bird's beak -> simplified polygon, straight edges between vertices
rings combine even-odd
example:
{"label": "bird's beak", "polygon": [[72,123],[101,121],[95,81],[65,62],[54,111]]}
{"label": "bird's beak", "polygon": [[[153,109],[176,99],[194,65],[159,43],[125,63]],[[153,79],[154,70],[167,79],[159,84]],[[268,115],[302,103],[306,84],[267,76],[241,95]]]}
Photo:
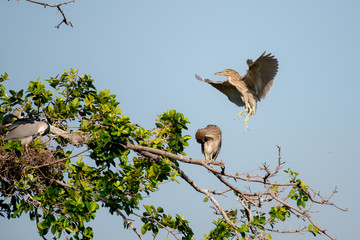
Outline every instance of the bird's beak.
{"label": "bird's beak", "polygon": [[223,72],[218,72],[213,75],[219,75],[224,76]]}

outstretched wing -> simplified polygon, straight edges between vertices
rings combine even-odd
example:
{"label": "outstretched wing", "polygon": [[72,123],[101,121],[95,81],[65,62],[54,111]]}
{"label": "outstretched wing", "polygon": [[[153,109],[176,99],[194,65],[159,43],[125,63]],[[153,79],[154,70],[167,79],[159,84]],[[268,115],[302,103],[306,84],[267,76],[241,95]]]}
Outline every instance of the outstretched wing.
{"label": "outstretched wing", "polygon": [[254,62],[248,58],[247,63],[249,65],[249,69],[246,74],[242,79],[247,85],[255,94],[259,100],[263,100],[269,92],[273,84],[276,75],[278,70],[278,60],[273,56],[269,53],[270,54],[265,55],[266,51]]}
{"label": "outstretched wing", "polygon": [[229,100],[238,106],[241,107],[245,105],[241,97],[241,93],[236,89],[236,87],[231,84],[230,83],[228,80],[222,81],[212,81],[208,79],[203,79],[199,76],[196,74],[195,73],[195,77],[199,80],[207,83],[211,85],[221,92],[227,96]]}

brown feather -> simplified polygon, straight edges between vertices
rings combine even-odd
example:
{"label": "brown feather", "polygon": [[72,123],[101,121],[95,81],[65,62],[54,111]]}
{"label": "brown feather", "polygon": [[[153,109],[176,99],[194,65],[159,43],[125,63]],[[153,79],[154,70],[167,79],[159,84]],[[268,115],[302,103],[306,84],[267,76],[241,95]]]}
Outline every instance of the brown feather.
{"label": "brown feather", "polygon": [[[220,152],[222,140],[222,133],[220,129],[220,128],[215,125],[208,125],[207,127],[198,130],[195,135],[197,142],[201,144],[201,150],[202,152],[205,156],[206,158],[205,152],[210,157],[211,155],[214,162],[218,156]],[[212,160],[210,159],[205,159],[208,160]]]}
{"label": "brown feather", "polygon": [[255,61],[248,59],[246,62],[249,68],[245,75],[242,78],[235,70],[227,69],[215,74],[218,75],[222,75],[227,77],[227,79],[223,81],[212,81],[208,79],[203,79],[195,74],[196,78],[201,81],[208,83],[227,96],[230,101],[240,107],[245,105],[247,109],[251,107],[253,116],[255,114],[257,106],[257,101],[263,100],[268,94],[273,85],[274,79],[278,70],[278,61],[271,53],[267,54],[265,52]]}
{"label": "brown feather", "polygon": [[278,70],[278,60],[273,56],[269,53],[270,54],[265,55],[265,51],[256,61],[249,65],[249,69],[245,75],[242,79],[245,82],[249,89],[251,89],[259,100],[263,100],[269,92],[273,84],[273,82]]}

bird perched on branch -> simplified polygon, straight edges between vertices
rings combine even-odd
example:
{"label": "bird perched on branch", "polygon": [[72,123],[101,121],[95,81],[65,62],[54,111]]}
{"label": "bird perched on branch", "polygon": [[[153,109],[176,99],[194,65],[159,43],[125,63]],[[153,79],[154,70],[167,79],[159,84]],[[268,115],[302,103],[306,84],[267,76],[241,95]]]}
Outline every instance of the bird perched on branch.
{"label": "bird perched on branch", "polygon": [[16,108],[13,112],[9,114],[4,116],[2,123],[3,126],[6,127],[10,126],[12,123],[18,119],[24,118],[24,114],[23,110],[19,109],[21,108]]}
{"label": "bird perched on branch", "polygon": [[219,127],[215,125],[208,125],[208,126],[202,129],[197,130],[195,137],[197,141],[197,142],[201,144],[201,150],[205,157],[205,160],[210,162],[215,161],[218,156],[220,152],[222,140],[222,133]]}
{"label": "bird perched on branch", "polygon": [[9,131],[6,135],[4,140],[9,140],[11,139],[16,141],[20,140],[22,145],[25,145],[25,147],[38,137],[43,136],[44,136],[49,133],[50,129],[50,124],[45,121],[35,121],[34,119],[30,118],[22,118],[24,119],[19,119],[14,122],[9,128]]}
{"label": "bird perched on branch", "polygon": [[251,59],[247,59],[248,70],[244,76],[240,76],[235,70],[227,69],[214,74],[228,77],[223,81],[212,81],[208,79],[203,79],[199,76],[195,74],[196,78],[199,80],[210,84],[227,96],[230,101],[240,107],[245,106],[245,110],[241,111],[235,118],[241,117],[244,112],[248,113],[245,119],[245,131],[248,129],[247,122],[251,116],[256,114],[257,102],[263,100],[269,92],[272,86],[278,70],[278,61],[271,53],[267,54],[263,53],[254,63]]}

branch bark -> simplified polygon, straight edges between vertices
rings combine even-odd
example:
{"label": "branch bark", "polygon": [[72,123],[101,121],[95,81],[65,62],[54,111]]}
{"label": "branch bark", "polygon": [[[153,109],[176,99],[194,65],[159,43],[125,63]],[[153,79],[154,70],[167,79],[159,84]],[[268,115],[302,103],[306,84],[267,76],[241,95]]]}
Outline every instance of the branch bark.
{"label": "branch bark", "polygon": [[48,7],[57,8],[60,13],[62,14],[63,18],[63,20],[56,26],[54,27],[59,28],[62,23],[66,23],[64,24],[69,25],[72,27],[73,27],[72,23],[66,19],[66,17],[62,9],[61,10],[61,6],[71,3],[75,2],[75,0],[71,0],[69,1],[56,4],[50,4],[42,2],[31,0],[25,0],[27,1],[31,3],[32,3],[44,6],[44,7]]}
{"label": "branch bark", "polygon": [[32,3],[41,5],[45,7],[59,7],[63,5],[69,4],[70,3],[75,2],[75,0],[67,1],[69,2],[64,2],[56,4],[50,4],[36,1],[32,0],[25,0]]}
{"label": "branch bark", "polygon": [[[136,152],[144,151],[159,155],[165,156],[165,157],[180,161],[184,163],[188,163],[202,166],[206,168],[215,174],[216,173],[234,179],[239,179],[248,182],[253,182],[264,183],[263,177],[257,177],[259,178],[253,177],[248,176],[243,178],[240,174],[233,174],[225,173],[225,166],[222,167],[222,172],[207,165],[207,161],[181,156],[161,150],[149,147],[137,145],[132,145],[134,144],[127,143],[127,145],[123,145],[124,148],[130,149]],[[270,182],[268,179],[271,177],[268,177],[265,183],[270,185],[281,186],[292,186],[297,185],[296,183],[280,184],[282,183]],[[222,162],[215,161],[210,164],[221,166],[225,164]],[[281,167],[282,166],[277,166],[274,174],[270,174],[274,177]],[[282,162],[278,161],[278,164],[283,164]]]}
{"label": "branch bark", "polygon": [[50,132],[58,136],[62,137],[68,140],[74,145],[79,147],[88,142],[90,138],[88,136],[84,136],[65,131],[59,128],[55,127],[51,125],[50,128]]}

